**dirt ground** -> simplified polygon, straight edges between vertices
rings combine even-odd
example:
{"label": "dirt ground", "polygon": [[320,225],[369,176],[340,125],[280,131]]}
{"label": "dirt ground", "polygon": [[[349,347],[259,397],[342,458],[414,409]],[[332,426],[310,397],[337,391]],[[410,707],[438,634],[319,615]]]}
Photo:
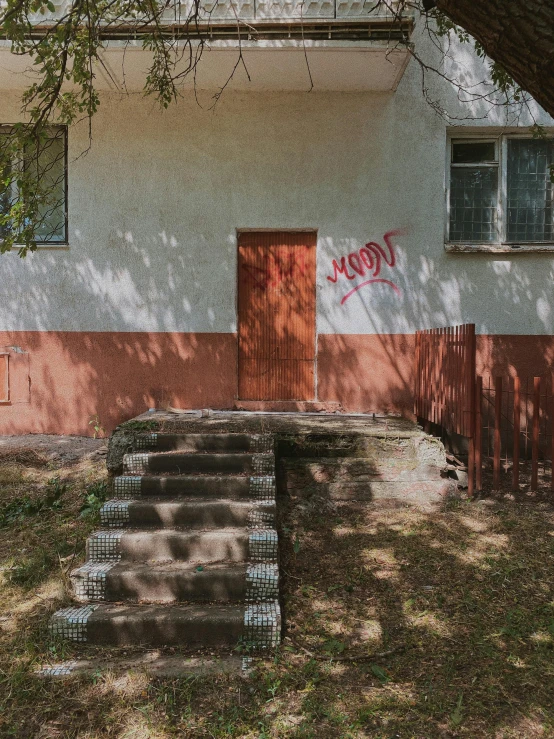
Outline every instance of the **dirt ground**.
{"label": "dirt ground", "polygon": [[102,650],[52,641],[46,628],[52,611],[70,602],[67,573],[83,559],[85,536],[98,525],[98,510],[105,493],[104,440],[28,437],[0,439],[0,736],[27,739],[144,739],[238,737],[245,739],[339,739],[447,738],[541,739],[554,736],[554,508],[545,478],[539,494],[487,491],[479,501],[454,501],[435,511],[342,504],[297,505],[290,499],[282,498],[280,532],[285,632],[282,647],[258,661],[252,678],[232,676],[185,678],[155,678],[138,671],[121,676],[105,674],[54,681],[36,678],[37,664],[100,654]]}
{"label": "dirt ground", "polygon": [[8,452],[24,449],[29,449],[38,453],[51,462],[61,465],[71,465],[81,461],[95,454],[102,456],[107,450],[107,440],[76,436],[61,436],[41,434],[28,434],[30,435],[6,436],[0,436],[0,458]]}

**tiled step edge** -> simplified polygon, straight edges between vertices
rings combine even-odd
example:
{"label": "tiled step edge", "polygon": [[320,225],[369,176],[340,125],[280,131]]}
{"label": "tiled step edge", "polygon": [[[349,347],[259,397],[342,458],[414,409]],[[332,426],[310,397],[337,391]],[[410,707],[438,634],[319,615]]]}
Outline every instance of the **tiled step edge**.
{"label": "tiled step edge", "polygon": [[[106,600],[107,576],[111,569],[117,565],[116,561],[107,562],[89,561],[71,573],[71,579],[76,599],[84,603],[92,602],[101,602]],[[245,575],[246,583],[246,603],[261,603],[278,599],[279,593],[279,578],[278,567],[276,563],[257,563],[248,565]]]}
{"label": "tiled step edge", "polygon": [[[141,476],[147,474],[150,470],[149,460],[151,455],[147,452],[125,454],[123,458],[123,470],[126,475],[133,476]],[[275,472],[275,458],[273,453],[253,453],[251,456],[252,465],[251,467],[253,475],[273,475]],[[209,453],[200,455],[203,457],[210,457]],[[168,453],[167,459],[171,459],[171,453]],[[241,456],[231,453],[227,456]],[[165,474],[162,470],[159,474]],[[181,456],[188,456],[186,453]]]}
{"label": "tiled step edge", "polygon": [[[88,538],[87,549],[89,561],[104,562],[119,562],[122,558],[121,539],[127,534],[127,529],[112,529],[105,531],[97,531]],[[248,535],[249,556],[248,558],[251,563],[276,562],[278,555],[278,537],[276,529],[266,528],[251,528]]]}
{"label": "tiled step edge", "polygon": [[[274,440],[271,435],[263,434],[249,434],[250,442],[248,452],[253,453],[273,453],[274,444]],[[151,433],[147,434],[140,434],[134,439],[134,452],[153,451],[158,450],[159,442],[159,438],[164,434]],[[187,434],[187,436],[194,436],[194,434]]]}
{"label": "tiled step edge", "polygon": [[[280,643],[281,623],[281,615],[279,603],[276,599],[275,601],[246,605],[244,612],[242,642],[243,646],[250,646],[258,649],[275,648]],[[88,623],[95,609],[103,607],[99,604],[91,604],[86,606],[65,608],[55,613],[50,623],[50,631],[54,637],[84,643],[89,642]]]}
{"label": "tiled step edge", "polygon": [[[139,503],[141,499],[119,499],[115,498],[105,502],[100,511],[100,520],[102,525],[108,528],[120,528],[130,525],[130,517],[129,508],[134,503]],[[250,528],[270,528],[274,526],[275,522],[275,506],[273,500],[252,500],[250,509],[247,515],[247,523]]]}
{"label": "tiled step edge", "polygon": [[[250,498],[258,501],[263,500],[274,501],[276,496],[275,475],[273,474],[250,475],[248,481]],[[114,478],[114,500],[129,500],[140,499],[142,492],[142,475],[125,475]]]}

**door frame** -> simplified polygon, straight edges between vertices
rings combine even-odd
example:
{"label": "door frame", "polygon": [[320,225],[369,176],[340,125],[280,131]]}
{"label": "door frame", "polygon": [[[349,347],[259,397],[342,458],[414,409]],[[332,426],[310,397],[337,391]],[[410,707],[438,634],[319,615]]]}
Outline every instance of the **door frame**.
{"label": "door frame", "polygon": [[276,227],[236,227],[234,237],[234,252],[236,261],[235,272],[235,302],[236,348],[236,366],[235,370],[236,378],[235,400],[242,400],[239,396],[239,275],[239,260],[238,256],[239,240],[240,233],[274,233],[278,232],[295,233],[314,233],[316,242],[314,295],[315,307],[314,336],[314,401],[318,401],[318,304],[317,279],[319,244],[319,229],[316,227],[300,227],[296,228],[288,227],[284,228]]}

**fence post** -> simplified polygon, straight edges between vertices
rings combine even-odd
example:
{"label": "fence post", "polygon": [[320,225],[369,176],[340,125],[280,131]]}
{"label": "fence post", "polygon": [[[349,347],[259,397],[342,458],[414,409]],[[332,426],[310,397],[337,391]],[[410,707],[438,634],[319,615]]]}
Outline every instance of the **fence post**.
{"label": "fence post", "polygon": [[466,423],[470,426],[466,430],[469,436],[468,473],[468,497],[473,497],[474,491],[475,467],[475,420],[476,358],[476,347],[475,328],[474,324],[468,324],[466,328],[467,373],[466,378],[466,402],[468,406],[469,416]]}
{"label": "fence post", "polygon": [[520,447],[520,421],[521,405],[520,382],[519,375],[514,378],[514,391],[513,426],[514,430],[513,451],[513,491],[519,491],[519,469]]}
{"label": "fence post", "polygon": [[532,464],[531,487],[531,491],[536,491],[538,487],[538,465],[539,443],[539,432],[540,428],[539,424],[540,414],[540,391],[541,377],[534,377],[533,419],[532,432]]}
{"label": "fence post", "polygon": [[476,490],[481,492],[482,488],[482,383],[482,377],[478,376],[476,379],[475,398],[475,458],[476,480]]}
{"label": "fence post", "polygon": [[551,378],[552,407],[551,412],[551,426],[552,434],[551,441],[552,445],[551,456],[551,490],[554,491],[554,372]]}
{"label": "fence post", "polygon": [[502,377],[495,377],[495,416],[494,439],[494,448],[493,452],[494,456],[493,463],[493,489],[498,490],[500,486],[500,466],[501,444],[501,413],[502,391]]}
{"label": "fence post", "polygon": [[416,421],[420,416],[419,409],[420,387],[420,380],[421,370],[420,361],[419,340],[420,338],[418,330],[415,333],[415,365],[414,388],[414,414],[416,417]]}

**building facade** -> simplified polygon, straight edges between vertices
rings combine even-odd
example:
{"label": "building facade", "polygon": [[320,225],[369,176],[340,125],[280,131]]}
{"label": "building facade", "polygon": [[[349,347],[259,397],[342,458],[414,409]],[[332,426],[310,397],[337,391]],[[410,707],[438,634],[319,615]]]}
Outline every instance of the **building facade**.
{"label": "building facade", "polygon": [[[529,127],[536,119],[548,128],[554,122],[536,107],[521,115],[476,99],[462,103],[455,87],[444,79],[429,79],[427,96],[440,101],[452,118],[440,117],[422,91],[421,67],[405,51],[378,37],[365,41],[353,35],[358,10],[344,16],[327,21],[329,39],[322,38],[323,17],[314,22],[313,38],[298,40],[298,19],[272,16],[272,28],[282,22],[281,36],[243,42],[247,73],[241,67],[214,107],[214,96],[236,59],[237,42],[222,35],[201,58],[196,92],[185,85],[181,99],[164,111],[141,91],[146,63],[141,49],[127,51],[125,89],[119,74],[123,52],[115,41],[105,55],[114,76],[98,76],[101,98],[90,147],[86,121],[63,133],[65,211],[51,238],[22,260],[15,251],[0,256],[0,353],[4,354],[0,433],[90,433],[92,419],[109,432],[118,423],[152,407],[215,408],[327,407],[352,412],[412,413],[414,334],[417,329],[474,322],[478,336],[478,367],[482,372],[543,373],[551,368],[554,351],[554,242],[549,139],[533,139]],[[0,123],[7,125],[21,119],[20,97],[26,78],[5,47],[0,82]],[[451,64],[466,64],[465,80],[478,79],[484,70],[466,48],[460,47]],[[413,41],[424,52],[426,41],[415,29]]]}

